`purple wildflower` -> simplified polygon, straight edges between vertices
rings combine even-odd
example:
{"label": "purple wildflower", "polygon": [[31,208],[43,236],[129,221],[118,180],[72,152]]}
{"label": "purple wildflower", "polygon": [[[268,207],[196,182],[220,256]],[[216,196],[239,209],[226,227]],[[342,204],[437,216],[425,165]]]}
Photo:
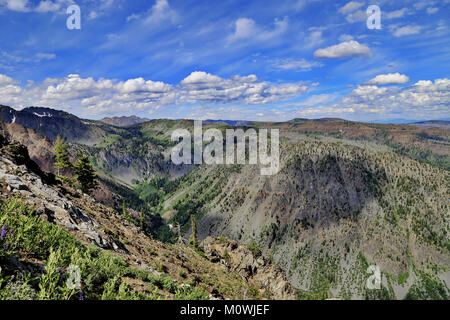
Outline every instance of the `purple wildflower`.
{"label": "purple wildflower", "polygon": [[8,244],[6,243],[4,243],[4,250],[7,251],[8,249]]}
{"label": "purple wildflower", "polygon": [[9,235],[11,239],[13,236],[13,231],[12,228],[9,232]]}
{"label": "purple wildflower", "polygon": [[7,230],[7,225],[5,224],[1,230],[0,235],[0,239],[3,239],[5,237]]}
{"label": "purple wildflower", "polygon": [[79,300],[84,300],[84,294],[82,290],[80,292],[80,296]]}

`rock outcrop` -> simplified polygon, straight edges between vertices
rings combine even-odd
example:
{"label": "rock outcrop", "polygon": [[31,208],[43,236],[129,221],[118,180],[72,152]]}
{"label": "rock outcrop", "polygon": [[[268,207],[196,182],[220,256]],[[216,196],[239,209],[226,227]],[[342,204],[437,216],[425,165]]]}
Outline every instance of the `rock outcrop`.
{"label": "rock outcrop", "polygon": [[209,260],[214,263],[219,263],[230,271],[237,273],[247,282],[251,280],[255,283],[260,285],[258,289],[261,295],[268,298],[278,297],[278,299],[287,300],[299,299],[297,292],[289,283],[282,270],[277,265],[271,264],[263,257],[255,257],[253,253],[245,246],[240,244],[236,241],[223,238],[217,238],[207,237],[201,244],[206,255]]}
{"label": "rock outcrop", "polygon": [[57,191],[56,186],[51,187],[43,182],[41,177],[36,174],[29,171],[26,165],[18,165],[11,160],[5,157],[0,157],[0,185],[4,193],[1,195],[6,198],[16,197],[27,201],[29,205],[34,207],[36,214],[41,216],[44,220],[56,223],[64,227],[69,230],[80,230],[84,236],[85,240],[105,249],[117,249],[118,247],[114,242],[99,234],[96,230],[98,224],[93,220],[87,216],[60,192]]}

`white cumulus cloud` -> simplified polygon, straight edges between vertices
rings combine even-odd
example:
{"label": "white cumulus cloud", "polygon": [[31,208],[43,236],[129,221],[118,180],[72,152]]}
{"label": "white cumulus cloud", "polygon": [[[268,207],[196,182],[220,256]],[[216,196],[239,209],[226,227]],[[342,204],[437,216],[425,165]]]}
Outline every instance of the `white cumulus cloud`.
{"label": "white cumulus cloud", "polygon": [[301,83],[276,84],[269,82],[259,81],[255,75],[243,76],[234,76],[228,79],[223,78],[203,72],[194,72],[186,78],[181,83],[179,99],[183,103],[231,103],[251,105],[272,103],[295,97],[307,92],[308,86]]}
{"label": "white cumulus cloud", "polygon": [[410,82],[410,78],[408,76],[398,73],[390,73],[388,74],[384,74],[378,75],[374,78],[365,83],[367,84],[374,85],[397,84],[404,84]]}
{"label": "white cumulus cloud", "polygon": [[366,12],[362,10],[358,10],[358,11],[348,14],[346,17],[347,22],[351,23],[362,22],[366,20],[367,18],[367,14]]}
{"label": "white cumulus cloud", "polygon": [[33,105],[60,108],[77,114],[88,115],[111,114],[147,110],[156,110],[162,106],[177,105],[207,104],[240,105],[259,105],[272,103],[296,97],[308,91],[308,85],[301,83],[286,83],[282,84],[260,81],[255,75],[243,76],[234,76],[227,79],[201,71],[197,71],[190,74],[176,86],[159,81],[147,80],[143,78],[129,79],[125,81],[106,79],[83,78],[76,74],[71,74],[65,77],[57,79],[47,79],[40,83],[30,83],[22,89],[19,82],[5,75],[0,74],[0,104],[21,108]]}
{"label": "white cumulus cloud", "polygon": [[314,58],[344,58],[358,56],[367,56],[365,57],[371,56],[371,52],[370,48],[365,45],[360,44],[358,41],[353,40],[345,42],[341,42],[340,44],[335,45],[325,48],[316,50],[314,53]]}
{"label": "white cumulus cloud", "polygon": [[403,8],[401,9],[386,13],[386,18],[389,19],[394,19],[401,18],[408,12],[408,8]]}
{"label": "white cumulus cloud", "polygon": [[349,2],[339,9],[339,12],[343,14],[347,14],[352,12],[362,7],[364,4],[363,2],[351,1]]}
{"label": "white cumulus cloud", "polygon": [[247,18],[240,18],[235,21],[235,30],[233,34],[229,37],[229,40],[232,41],[241,39],[245,39],[251,37],[255,35],[257,31],[256,25],[254,20]]}
{"label": "white cumulus cloud", "polygon": [[407,26],[396,28],[394,29],[393,34],[396,37],[401,37],[416,34],[420,33],[420,31],[422,28],[421,26],[413,25],[409,25],[411,26]]}
{"label": "white cumulus cloud", "polygon": [[41,1],[37,7],[35,9],[36,12],[54,12],[58,11],[61,7],[61,4],[59,3],[48,0],[43,0],[45,1]]}
{"label": "white cumulus cloud", "polygon": [[360,9],[364,4],[364,2],[350,1],[345,5],[338,10],[338,12],[344,15],[348,23],[352,23],[359,22],[363,21],[367,19],[367,13],[361,9]]}
{"label": "white cumulus cloud", "polygon": [[362,85],[358,86],[350,93],[332,107],[350,110],[355,116],[366,117],[370,114],[375,118],[389,118],[401,116],[402,118],[417,119],[444,118],[450,116],[450,111],[449,107],[450,101],[450,79],[444,78],[445,79],[427,80],[422,80],[408,87],[379,87],[375,85]]}
{"label": "white cumulus cloud", "polygon": [[231,43],[236,41],[243,40],[266,41],[274,38],[281,35],[286,32],[289,23],[287,16],[281,20],[275,19],[273,28],[263,28],[257,25],[253,19],[245,18],[241,18],[237,19],[234,23],[234,32],[227,37],[227,42]]}
{"label": "white cumulus cloud", "polygon": [[29,1],[27,0],[0,0],[0,5],[4,6],[8,9],[12,11],[22,12],[26,12],[30,11],[29,5]]}
{"label": "white cumulus cloud", "polygon": [[151,8],[149,16],[147,16],[144,22],[146,24],[156,24],[161,23],[165,21],[171,21],[172,23],[175,22],[176,18],[176,11],[172,10],[167,0],[156,0],[156,2]]}
{"label": "white cumulus cloud", "polygon": [[15,81],[11,78],[5,75],[1,74],[0,75],[0,87],[5,87],[3,86],[9,85],[15,83]]}

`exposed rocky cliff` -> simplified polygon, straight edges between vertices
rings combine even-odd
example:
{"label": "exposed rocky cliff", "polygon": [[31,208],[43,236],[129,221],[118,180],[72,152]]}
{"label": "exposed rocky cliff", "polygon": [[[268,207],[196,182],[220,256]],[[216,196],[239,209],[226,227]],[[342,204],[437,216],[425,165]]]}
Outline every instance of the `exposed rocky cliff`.
{"label": "exposed rocky cliff", "polygon": [[260,284],[259,290],[268,298],[279,297],[284,300],[298,299],[298,293],[292,288],[282,270],[277,266],[268,262],[267,259],[261,256],[258,257],[245,246],[240,244],[234,240],[229,240],[225,238],[216,238],[208,237],[202,242],[202,246],[208,259],[214,263],[219,263],[227,268],[228,271],[237,273],[246,281],[254,281]]}

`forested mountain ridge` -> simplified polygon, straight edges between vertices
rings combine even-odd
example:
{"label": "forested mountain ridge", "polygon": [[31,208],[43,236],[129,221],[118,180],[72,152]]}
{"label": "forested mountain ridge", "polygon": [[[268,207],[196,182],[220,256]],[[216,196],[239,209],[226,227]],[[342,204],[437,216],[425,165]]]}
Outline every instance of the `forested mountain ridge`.
{"label": "forested mountain ridge", "polygon": [[[244,165],[224,166],[190,165],[174,166],[170,160],[171,132],[179,127],[193,131],[193,120],[156,120],[121,128],[78,119],[88,127],[82,136],[90,138],[77,140],[64,125],[57,125],[58,133],[69,141],[71,156],[79,149],[88,154],[100,177],[102,188],[95,195],[97,199],[117,209],[125,202],[133,217],[138,218],[140,210],[144,212],[149,229],[155,237],[171,242],[176,241],[178,235],[173,230],[179,224],[186,239],[190,236],[190,217],[193,213],[197,218],[200,240],[210,236],[223,236],[257,248],[265,258],[280,265],[291,283],[306,298],[387,298],[392,299],[449,298],[449,237],[449,143],[450,131],[442,128],[422,128],[406,125],[367,124],[337,119],[308,120],[299,118],[289,122],[240,124],[239,128],[275,128],[280,130],[281,144],[281,170],[276,176],[260,177],[258,166]],[[3,116],[5,130],[31,145],[44,138],[26,128],[19,129],[17,122],[12,124]],[[372,265],[378,266],[382,273],[382,289],[375,291],[366,290],[367,268]],[[202,127],[224,129],[236,127],[226,123],[205,122]],[[53,160],[39,160],[43,155],[30,148],[33,160],[45,163]],[[51,148],[53,136],[49,136],[44,148]],[[17,133],[27,131],[28,135]]]}

